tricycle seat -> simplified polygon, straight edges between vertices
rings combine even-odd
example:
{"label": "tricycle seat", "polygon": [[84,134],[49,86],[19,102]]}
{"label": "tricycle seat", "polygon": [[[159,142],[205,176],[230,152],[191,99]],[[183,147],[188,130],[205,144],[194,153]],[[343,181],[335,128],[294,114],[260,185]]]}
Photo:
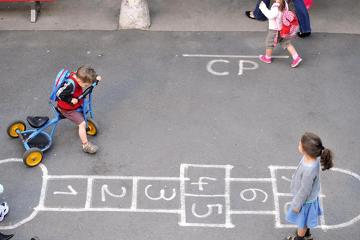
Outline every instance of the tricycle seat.
{"label": "tricycle seat", "polygon": [[45,116],[28,116],[27,118],[27,122],[34,128],[40,128],[46,124],[49,120],[49,117]]}

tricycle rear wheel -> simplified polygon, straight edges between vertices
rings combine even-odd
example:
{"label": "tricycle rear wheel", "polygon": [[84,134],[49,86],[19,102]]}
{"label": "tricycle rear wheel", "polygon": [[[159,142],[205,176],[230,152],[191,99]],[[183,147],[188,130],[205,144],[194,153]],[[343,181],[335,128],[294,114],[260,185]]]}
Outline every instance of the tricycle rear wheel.
{"label": "tricycle rear wheel", "polygon": [[10,124],[9,125],[7,129],[7,134],[12,138],[18,138],[19,136],[19,134],[15,131],[17,130],[21,131],[21,132],[26,130],[26,125],[24,121],[18,120],[16,121],[15,121]]}
{"label": "tricycle rear wheel", "polygon": [[30,148],[30,149],[26,151],[25,152],[23,156],[23,161],[26,166],[30,167],[34,167],[41,163],[42,159],[43,159],[43,155],[42,151],[38,148],[34,148]]}

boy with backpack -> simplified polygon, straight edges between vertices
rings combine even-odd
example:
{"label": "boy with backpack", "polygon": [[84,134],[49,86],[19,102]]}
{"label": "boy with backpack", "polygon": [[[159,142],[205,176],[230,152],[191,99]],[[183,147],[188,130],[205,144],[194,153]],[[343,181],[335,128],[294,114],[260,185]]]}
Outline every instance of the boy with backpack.
{"label": "boy with backpack", "polygon": [[268,33],[266,39],[266,50],[265,55],[260,55],[259,57],[260,61],[270,64],[272,62],[272,58],[271,58],[273,50],[277,43],[281,43],[282,47],[287,50],[291,55],[293,59],[291,66],[293,68],[297,67],[301,63],[302,59],[298,54],[295,48],[291,43],[291,38],[296,35],[298,28],[298,22],[295,14],[288,10],[288,6],[285,0],[275,0],[270,9],[268,9],[265,3],[261,2],[259,7],[262,12],[269,20],[269,28]]}
{"label": "boy with backpack", "polygon": [[70,74],[62,86],[58,89],[56,93],[57,101],[57,107],[61,114],[66,118],[78,125],[79,129],[78,131],[82,144],[83,151],[87,153],[92,154],[97,153],[98,147],[92,143],[88,141],[86,131],[86,123],[82,112],[76,111],[81,107],[83,103],[83,99],[79,100],[78,99],[82,94],[84,89],[88,88],[93,83],[97,80],[101,80],[101,77],[97,75],[94,69],[88,66],[80,66],[76,72],[71,72]]}

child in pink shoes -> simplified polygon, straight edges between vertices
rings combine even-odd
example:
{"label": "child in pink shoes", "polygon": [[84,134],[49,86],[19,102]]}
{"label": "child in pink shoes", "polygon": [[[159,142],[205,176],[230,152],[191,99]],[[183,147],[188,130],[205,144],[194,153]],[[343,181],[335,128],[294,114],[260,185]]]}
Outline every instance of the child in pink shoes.
{"label": "child in pink shoes", "polygon": [[286,48],[291,55],[293,59],[291,66],[293,68],[297,67],[301,63],[302,59],[298,54],[294,47],[291,43],[290,39],[284,39],[280,37],[280,31],[282,27],[282,15],[283,11],[287,8],[287,4],[285,0],[275,0],[270,9],[268,9],[265,3],[261,2],[259,7],[262,12],[269,20],[269,28],[268,33],[266,39],[266,50],[265,55],[260,55],[259,58],[262,62],[270,64],[272,61],[272,54],[273,50],[277,43],[280,43],[285,50]]}

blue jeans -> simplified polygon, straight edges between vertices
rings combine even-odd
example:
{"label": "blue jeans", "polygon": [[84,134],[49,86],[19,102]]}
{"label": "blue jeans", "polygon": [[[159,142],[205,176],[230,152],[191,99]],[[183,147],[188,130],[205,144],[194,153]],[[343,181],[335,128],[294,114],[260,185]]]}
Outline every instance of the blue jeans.
{"label": "blue jeans", "polygon": [[[300,32],[304,33],[309,32],[311,32],[310,22],[310,18],[308,12],[306,8],[303,0],[293,0],[294,5],[296,14],[299,21],[300,28]],[[263,1],[269,9],[270,4],[270,0],[258,0],[258,1],[255,8],[253,12],[256,19],[262,21],[263,21],[267,20],[266,16],[263,14],[259,8],[260,2]]]}
{"label": "blue jeans", "polygon": [[294,5],[296,14],[299,22],[300,28],[300,32],[304,33],[311,32],[310,22],[310,18],[308,12],[308,11],[306,8],[303,0],[293,0]]}

